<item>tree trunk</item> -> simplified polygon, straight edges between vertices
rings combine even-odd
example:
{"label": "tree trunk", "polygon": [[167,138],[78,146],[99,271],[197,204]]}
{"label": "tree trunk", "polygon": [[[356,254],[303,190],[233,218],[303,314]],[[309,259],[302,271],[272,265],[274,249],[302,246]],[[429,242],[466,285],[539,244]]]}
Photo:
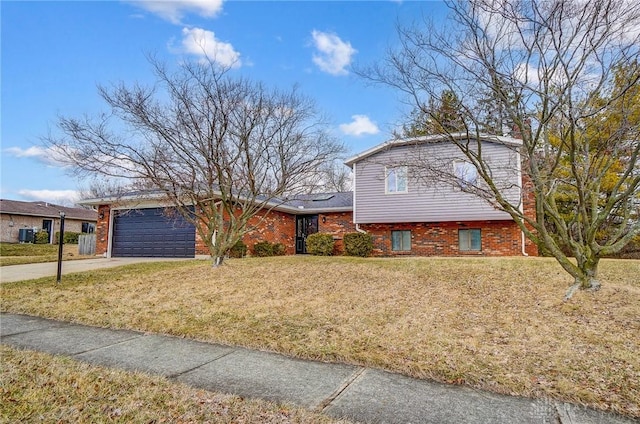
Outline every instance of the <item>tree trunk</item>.
{"label": "tree trunk", "polygon": [[214,256],[212,256],[212,267],[215,268],[216,268],[222,265],[224,260],[224,256],[218,255]]}
{"label": "tree trunk", "polygon": [[568,290],[564,298],[565,301],[569,300],[578,289],[594,291],[599,290],[601,286],[597,278],[597,270],[599,258],[592,254],[591,253],[588,257],[584,255],[577,255],[577,264],[579,272],[575,276],[575,282]]}

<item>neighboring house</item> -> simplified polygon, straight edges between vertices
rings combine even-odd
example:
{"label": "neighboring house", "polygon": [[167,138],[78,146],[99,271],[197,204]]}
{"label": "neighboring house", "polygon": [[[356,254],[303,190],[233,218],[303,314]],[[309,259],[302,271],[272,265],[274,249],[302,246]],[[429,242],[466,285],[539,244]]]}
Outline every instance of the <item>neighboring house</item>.
{"label": "neighboring house", "polygon": [[0,199],[0,242],[17,243],[24,240],[20,240],[20,236],[26,234],[26,229],[34,232],[45,231],[49,234],[49,243],[54,242],[54,234],[60,230],[60,211],[65,213],[65,231],[91,233],[95,231],[98,215],[96,211],[83,208],[72,208],[39,201],[35,202],[28,202],[4,199]]}
{"label": "neighboring house", "polygon": [[[341,241],[344,233],[360,231],[373,235],[375,256],[408,255],[439,255],[443,256],[476,255],[500,256],[505,255],[537,255],[537,247],[528,241],[508,214],[498,210],[485,201],[463,190],[465,184],[473,184],[477,176],[473,167],[465,161],[455,146],[438,135],[409,140],[394,140],[372,148],[349,159],[346,163],[353,170],[354,192],[304,195],[288,201],[275,199],[268,213],[263,211],[248,223],[256,228],[244,236],[243,241],[251,249],[259,240],[284,244],[287,254],[305,253],[305,238],[315,232],[331,233],[337,241],[337,252],[343,249]],[[157,195],[150,193],[134,193],[117,197],[85,200],[81,203],[98,207],[97,253],[112,256],[191,257],[208,254],[193,225],[172,213]],[[484,154],[489,157],[494,179],[510,187],[508,195],[517,201],[521,195],[522,178],[520,174],[519,139],[487,136],[482,142]],[[458,184],[444,183],[438,179],[418,178],[407,163],[417,152],[429,158],[439,158],[440,165],[459,177]],[[527,214],[535,213],[531,199],[525,198],[522,206]]]}

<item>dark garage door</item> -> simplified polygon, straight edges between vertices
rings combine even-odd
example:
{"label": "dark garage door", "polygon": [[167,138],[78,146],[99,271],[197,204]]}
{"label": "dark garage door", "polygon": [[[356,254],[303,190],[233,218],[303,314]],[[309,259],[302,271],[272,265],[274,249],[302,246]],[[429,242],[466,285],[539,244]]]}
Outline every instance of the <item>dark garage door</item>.
{"label": "dark garage door", "polygon": [[113,223],[112,241],[112,257],[195,257],[195,229],[193,225],[185,221],[183,217],[176,214],[167,214],[163,208],[154,208],[119,211],[115,211]]}

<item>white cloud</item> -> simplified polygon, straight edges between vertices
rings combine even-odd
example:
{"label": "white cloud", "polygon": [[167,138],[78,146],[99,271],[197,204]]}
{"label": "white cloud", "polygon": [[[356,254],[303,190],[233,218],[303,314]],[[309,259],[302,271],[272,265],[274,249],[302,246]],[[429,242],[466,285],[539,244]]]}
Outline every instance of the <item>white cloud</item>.
{"label": "white cloud", "polygon": [[521,83],[530,85],[535,86],[540,83],[539,75],[539,71],[536,67],[524,62],[517,64],[513,73],[515,78]]}
{"label": "white cloud", "polygon": [[352,60],[352,56],[358,51],[353,48],[349,42],[342,41],[337,35],[313,30],[312,34],[314,46],[317,50],[313,55],[313,62],[323,71],[333,75],[345,75],[349,72],[345,68],[349,66]]}
{"label": "white cloud", "polygon": [[214,32],[198,28],[183,28],[182,51],[186,53],[198,56],[202,58],[207,58],[223,66],[236,68],[241,66],[240,54],[235,50],[231,44],[216,39]]}
{"label": "white cloud", "polygon": [[5,153],[18,158],[33,158],[41,162],[51,166],[63,167],[69,165],[61,151],[55,148],[46,148],[38,146],[33,146],[26,149],[19,147],[10,147],[3,150]]}
{"label": "white cloud", "polygon": [[376,134],[380,131],[377,125],[373,122],[365,115],[353,115],[352,117],[353,121],[347,124],[341,124],[339,127],[343,133],[348,135],[359,136],[367,134]]}
{"label": "white cloud", "polygon": [[223,2],[222,0],[138,0],[129,2],[129,3],[155,14],[166,20],[175,24],[180,24],[183,16],[188,13],[195,13],[202,17],[209,18],[215,17],[221,10]]}
{"label": "white cloud", "polygon": [[76,202],[80,200],[80,193],[75,190],[35,190],[23,189],[18,191],[18,194],[22,196],[29,201],[40,201],[63,205],[73,206]]}

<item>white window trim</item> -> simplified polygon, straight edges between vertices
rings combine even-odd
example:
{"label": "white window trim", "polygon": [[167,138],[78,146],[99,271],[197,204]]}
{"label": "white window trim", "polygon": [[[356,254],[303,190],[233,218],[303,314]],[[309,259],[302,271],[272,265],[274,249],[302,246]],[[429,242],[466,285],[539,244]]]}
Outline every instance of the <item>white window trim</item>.
{"label": "white window trim", "polygon": [[[393,194],[391,195],[400,194],[404,194],[408,193],[408,167],[405,165],[401,165],[399,166],[385,166],[385,177],[384,181],[385,189],[385,194]],[[401,191],[397,190],[398,184],[397,177],[397,173],[395,173],[396,177],[396,191],[389,191],[389,186],[388,182],[389,174],[390,170],[394,170],[395,169],[404,169],[405,186],[405,190]]]}

